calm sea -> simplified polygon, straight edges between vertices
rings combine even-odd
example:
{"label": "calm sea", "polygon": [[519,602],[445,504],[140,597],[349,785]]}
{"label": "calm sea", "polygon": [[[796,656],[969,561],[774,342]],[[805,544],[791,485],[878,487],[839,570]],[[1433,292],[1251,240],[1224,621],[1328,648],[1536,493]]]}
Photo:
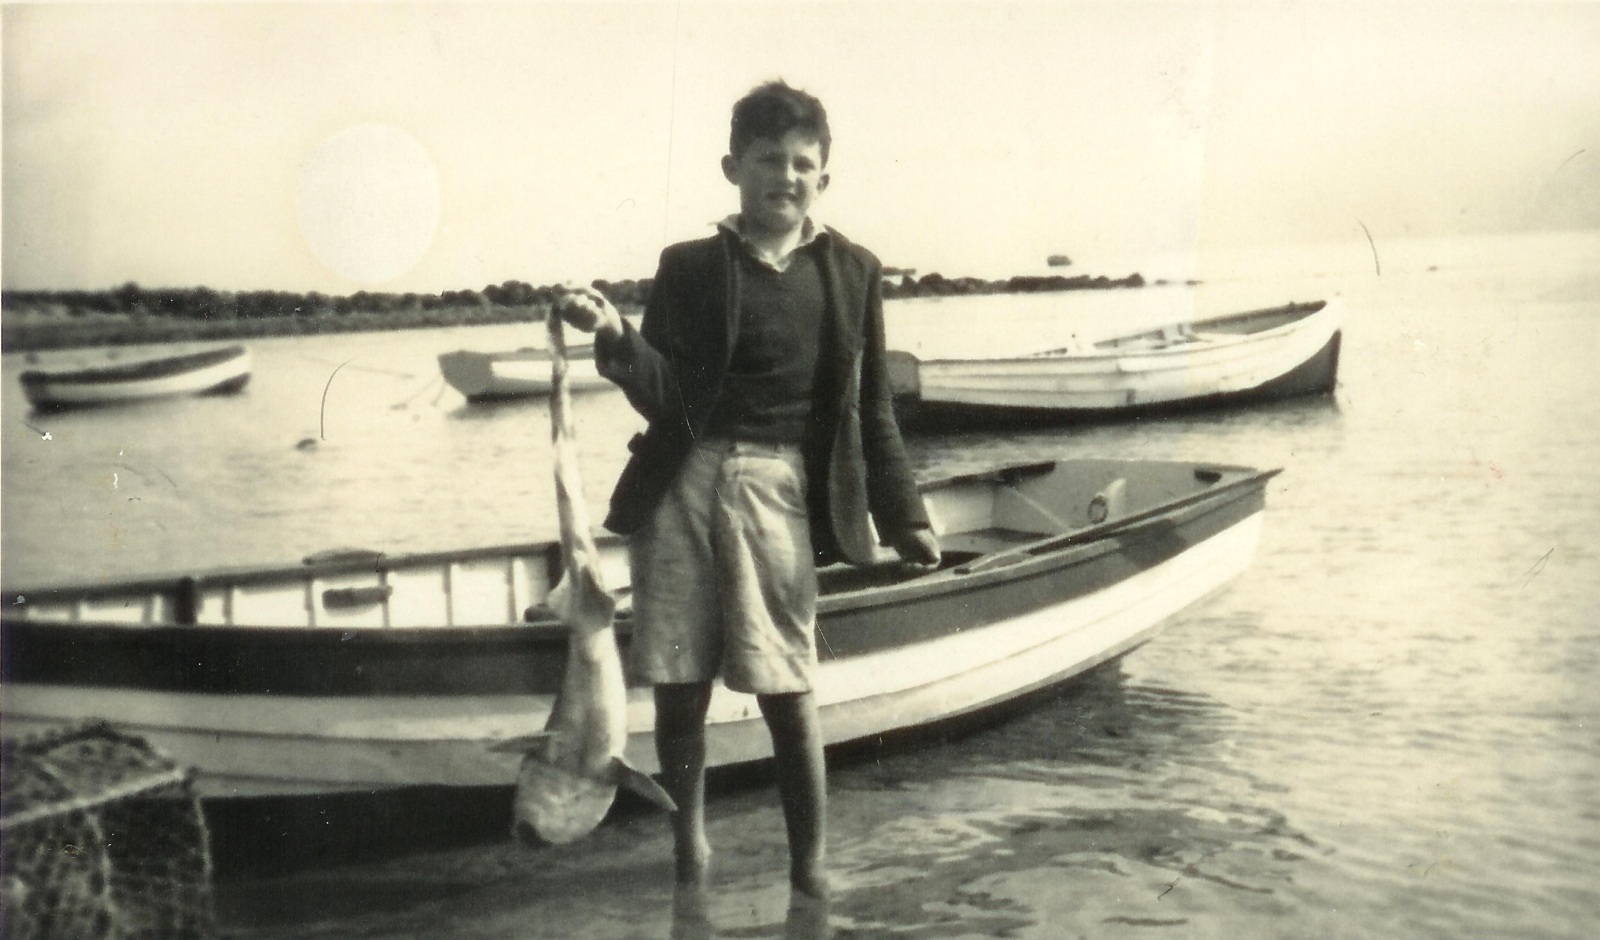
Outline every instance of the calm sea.
{"label": "calm sea", "polygon": [[[1600,235],[1592,233],[1322,246],[1205,259],[1202,287],[892,304],[890,342],[929,355],[1030,350],[1146,320],[1337,296],[1347,311],[1340,389],[1333,400],[1105,426],[912,439],[919,470],[931,476],[1014,459],[1077,455],[1202,459],[1286,468],[1270,487],[1267,531],[1251,571],[1124,661],[1041,707],[983,732],[833,769],[831,855],[838,891],[830,917],[837,937],[1201,938],[1206,937],[1540,938],[1593,936],[1600,917],[1600,484]],[[550,536],[548,413],[538,404],[470,408],[438,379],[438,352],[539,344],[537,326],[254,341],[255,377],[244,395],[56,417],[30,414],[15,383],[22,359],[4,357],[3,562],[7,587],[215,565],[288,562],[336,546],[418,551]],[[222,910],[230,935],[253,937],[668,937],[667,833],[658,817],[625,818],[564,852],[522,853],[499,841],[260,885]],[[709,912],[720,937],[780,936],[786,896],[781,820],[770,787],[736,789],[712,801],[710,830],[721,861]],[[578,400],[588,496],[603,501],[637,421],[614,392]]]}

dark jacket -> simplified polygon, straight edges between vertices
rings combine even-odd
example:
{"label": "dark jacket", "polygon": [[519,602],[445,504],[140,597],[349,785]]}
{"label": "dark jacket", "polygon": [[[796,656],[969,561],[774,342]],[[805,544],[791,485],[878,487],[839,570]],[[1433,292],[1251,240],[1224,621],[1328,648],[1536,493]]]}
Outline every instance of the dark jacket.
{"label": "dark jacket", "polygon": [[[827,300],[811,422],[804,448],[809,484],[812,537],[819,561],[871,562],[874,549],[868,514],[886,539],[893,532],[929,525],[893,414],[886,375],[880,263],[872,254],[829,229],[809,250],[816,250]],[[664,251],[639,330],[626,323],[622,336],[595,344],[598,371],[621,387],[649,426],[629,444],[632,455],[616,485],[605,527],[623,535],[637,530],[649,519],[712,412],[736,342],[739,265],[733,253],[744,250],[733,233],[721,230],[710,238],[671,245]]]}

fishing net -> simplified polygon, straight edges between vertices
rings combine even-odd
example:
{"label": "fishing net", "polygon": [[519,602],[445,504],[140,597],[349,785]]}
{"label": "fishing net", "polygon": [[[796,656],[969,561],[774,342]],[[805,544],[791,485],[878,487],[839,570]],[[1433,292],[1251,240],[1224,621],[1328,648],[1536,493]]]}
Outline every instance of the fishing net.
{"label": "fishing net", "polygon": [[188,773],[145,742],[97,723],[20,741],[6,741],[0,754],[4,776],[3,800],[0,804],[0,898],[3,902],[1,935],[17,940],[32,938],[187,940],[214,937],[216,929],[211,890],[211,861],[203,816]]}

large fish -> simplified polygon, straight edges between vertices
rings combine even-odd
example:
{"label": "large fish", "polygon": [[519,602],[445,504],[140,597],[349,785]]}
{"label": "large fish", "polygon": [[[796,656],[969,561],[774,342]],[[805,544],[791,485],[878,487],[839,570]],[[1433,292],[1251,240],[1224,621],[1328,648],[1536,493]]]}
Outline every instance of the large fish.
{"label": "large fish", "polygon": [[495,751],[524,751],[514,796],[515,834],[522,839],[557,844],[569,843],[591,832],[608,812],[619,786],[627,787],[672,813],[677,807],[656,780],[629,765],[622,755],[627,738],[626,687],[613,624],[616,603],[604,583],[582,493],[561,317],[553,312],[547,318],[552,356],[551,412],[556,491],[564,573],[546,603],[570,630],[567,660],[561,688],[542,733],[496,744]]}

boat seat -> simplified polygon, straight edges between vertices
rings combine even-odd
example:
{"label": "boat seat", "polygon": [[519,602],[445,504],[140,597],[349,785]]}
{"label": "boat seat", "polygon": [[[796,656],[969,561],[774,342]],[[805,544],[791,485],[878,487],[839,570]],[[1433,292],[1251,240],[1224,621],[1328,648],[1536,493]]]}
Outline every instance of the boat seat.
{"label": "boat seat", "polygon": [[[865,566],[838,563],[819,568],[817,572],[820,592],[823,597],[856,591],[880,588],[926,576],[928,572],[903,564],[896,559]],[[951,548],[941,538],[942,558],[937,570],[941,571],[959,567],[988,552],[972,552],[961,546]]]}
{"label": "boat seat", "polygon": [[[939,570],[947,570],[971,563],[975,559],[1047,537],[1051,534],[996,527],[950,534],[940,535],[941,559]],[[819,586],[823,596],[881,587],[924,576],[925,572],[903,565],[897,560],[887,560],[881,563],[867,566],[856,566],[841,562],[818,569]]]}
{"label": "boat seat", "polygon": [[975,557],[1010,548],[1047,537],[1050,533],[998,527],[993,527],[940,536],[941,548],[945,554],[958,553]]}
{"label": "boat seat", "polygon": [[1161,328],[1158,333],[1151,337],[1150,344],[1154,349],[1163,349],[1190,344],[1196,341],[1198,337],[1190,324],[1186,323],[1180,323]]}

